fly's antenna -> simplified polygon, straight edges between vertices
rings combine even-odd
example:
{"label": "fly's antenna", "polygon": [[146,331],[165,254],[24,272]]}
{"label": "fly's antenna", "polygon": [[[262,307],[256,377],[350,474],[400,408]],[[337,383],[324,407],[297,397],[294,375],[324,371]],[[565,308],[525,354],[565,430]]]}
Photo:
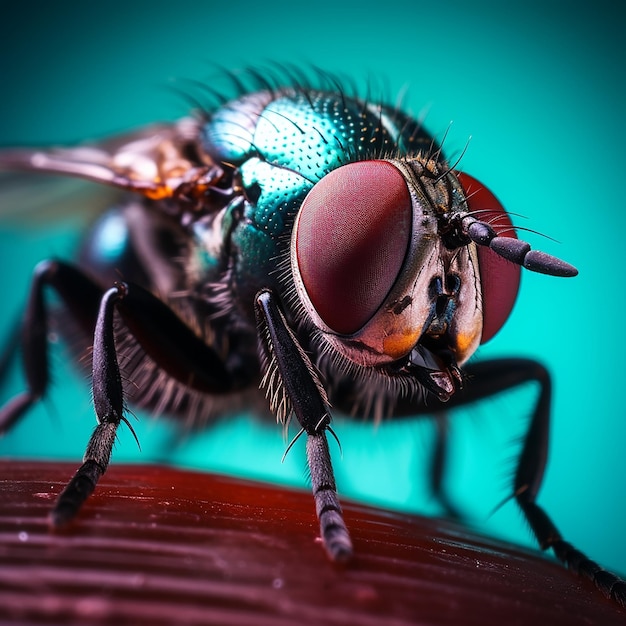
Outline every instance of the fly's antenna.
{"label": "fly's antenna", "polygon": [[572,277],[578,275],[578,270],[570,264],[556,257],[541,251],[531,249],[530,244],[517,238],[499,236],[489,223],[478,220],[472,214],[465,213],[458,216],[461,232],[472,241],[479,245],[488,247],[498,255],[531,271],[559,277]]}

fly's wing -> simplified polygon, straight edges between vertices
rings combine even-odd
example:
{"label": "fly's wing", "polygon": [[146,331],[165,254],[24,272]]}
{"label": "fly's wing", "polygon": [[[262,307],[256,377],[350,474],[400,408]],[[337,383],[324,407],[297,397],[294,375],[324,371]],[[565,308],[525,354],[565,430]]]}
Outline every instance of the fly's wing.
{"label": "fly's wing", "polygon": [[80,178],[141,194],[153,200],[161,200],[178,197],[199,198],[223,173],[208,157],[203,157],[199,148],[199,122],[190,118],[186,118],[174,123],[154,125],[97,144],[66,148],[24,149],[18,148],[0,150],[0,170],[50,173]]}
{"label": "fly's wing", "polygon": [[29,173],[1,172],[0,177],[0,219],[4,225],[11,227],[47,228],[50,224],[68,221],[86,223],[117,202],[120,195],[118,190],[111,188],[102,188],[80,180]]}

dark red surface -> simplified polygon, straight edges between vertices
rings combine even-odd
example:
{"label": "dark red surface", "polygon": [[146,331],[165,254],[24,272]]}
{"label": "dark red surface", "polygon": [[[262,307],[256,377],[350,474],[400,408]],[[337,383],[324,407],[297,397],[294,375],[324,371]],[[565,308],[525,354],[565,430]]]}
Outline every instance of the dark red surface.
{"label": "dark red surface", "polygon": [[600,595],[592,585],[537,554],[477,536],[462,527],[441,521],[395,514],[345,503],[345,514],[357,555],[347,567],[331,565],[319,543],[311,494],[231,479],[152,466],[112,466],[75,524],[64,532],[50,533],[46,519],[49,506],[75,468],[67,464],[2,461],[0,465],[0,624],[129,624],[349,624],[353,625],[452,624],[612,625],[626,623],[626,614]]}

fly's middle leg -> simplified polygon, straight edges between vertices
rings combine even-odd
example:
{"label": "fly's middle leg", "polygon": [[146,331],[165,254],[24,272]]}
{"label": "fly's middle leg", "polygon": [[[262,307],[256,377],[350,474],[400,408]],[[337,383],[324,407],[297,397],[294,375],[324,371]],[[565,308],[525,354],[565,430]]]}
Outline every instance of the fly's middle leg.
{"label": "fly's middle leg", "polygon": [[293,411],[301,426],[301,434],[306,433],[307,439],[306,450],[321,536],[326,552],[333,561],[347,561],[353,554],[352,543],[343,516],[337,493],[326,433],[330,428],[330,416],[328,403],[319,377],[311,362],[288,325],[279,305],[278,299],[269,289],[258,293],[255,304],[260,336],[267,362],[268,374],[276,373],[280,378],[280,388],[269,393],[283,394],[281,399],[272,399],[271,404],[280,406],[286,404],[288,410]]}

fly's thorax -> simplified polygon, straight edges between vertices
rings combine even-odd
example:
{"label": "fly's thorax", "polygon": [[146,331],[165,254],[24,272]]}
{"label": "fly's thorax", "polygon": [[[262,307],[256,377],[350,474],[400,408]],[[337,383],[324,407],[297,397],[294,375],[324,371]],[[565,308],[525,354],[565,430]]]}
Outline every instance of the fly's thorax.
{"label": "fly's thorax", "polygon": [[359,365],[377,366],[405,359],[420,342],[426,341],[429,347],[453,353],[456,363],[464,363],[480,344],[482,325],[482,311],[476,245],[466,241],[461,245],[450,247],[451,238],[442,233],[451,216],[464,210],[465,195],[457,177],[443,165],[431,159],[416,157],[410,159],[360,161],[335,169],[312,188],[302,204],[292,233],[291,266],[295,286],[305,312],[329,343],[341,354]]}

